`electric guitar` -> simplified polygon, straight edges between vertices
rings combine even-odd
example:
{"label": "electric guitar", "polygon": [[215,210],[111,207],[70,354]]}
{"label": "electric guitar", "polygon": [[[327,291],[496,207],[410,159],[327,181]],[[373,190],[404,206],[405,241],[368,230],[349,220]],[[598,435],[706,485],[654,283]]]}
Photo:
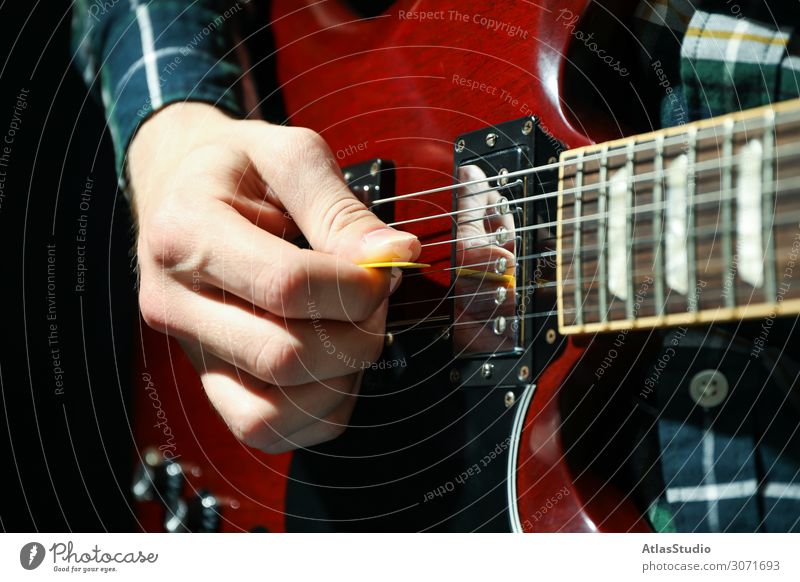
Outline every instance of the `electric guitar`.
{"label": "electric guitar", "polygon": [[[346,182],[383,220],[420,237],[424,267],[408,271],[390,303],[384,356],[368,368],[351,426],[340,438],[306,451],[270,457],[236,442],[208,403],[196,374],[175,341],[142,326],[136,385],[136,478],[133,489],[141,528],[150,531],[420,530],[499,531],[649,531],[624,468],[631,453],[629,434],[620,431],[647,374],[659,331],[800,313],[800,287],[790,283],[800,252],[800,103],[792,102],[627,138],[610,117],[574,106],[574,23],[566,27],[561,15],[587,13],[589,0],[526,2],[431,2],[400,0],[378,16],[363,18],[339,2],[275,0],[272,9],[280,82],[291,124],[320,131],[340,161]],[[714,375],[699,381],[699,397],[714,397]],[[603,76],[618,75],[603,60],[589,61]]]}

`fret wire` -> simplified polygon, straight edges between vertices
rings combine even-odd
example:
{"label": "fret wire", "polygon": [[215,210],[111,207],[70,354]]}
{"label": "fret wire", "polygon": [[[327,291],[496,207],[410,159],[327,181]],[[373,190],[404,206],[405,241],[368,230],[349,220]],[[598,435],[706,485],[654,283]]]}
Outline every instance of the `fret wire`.
{"label": "fret wire", "polygon": [[688,133],[689,148],[687,154],[688,159],[687,178],[687,255],[688,284],[687,305],[689,311],[696,311],[698,300],[696,277],[695,226],[695,207],[694,203],[696,186],[696,157],[697,127],[691,127]]}
{"label": "fret wire", "polygon": [[[582,225],[580,220],[577,221],[573,235],[574,243],[575,276],[579,283],[582,279],[582,269],[581,252]],[[575,217],[580,219],[582,214],[582,191],[580,190],[583,180],[583,152],[578,153],[579,161],[576,170],[576,184],[578,188],[575,197]],[[583,301],[581,294],[581,284],[576,284],[574,295],[575,307],[576,312],[575,319],[578,325],[583,324],[583,314],[581,306]]]}
{"label": "fret wire", "polygon": [[768,110],[763,117],[765,126],[763,140],[762,179],[762,212],[763,232],[762,239],[764,246],[764,279],[765,283],[764,290],[765,301],[775,300],[777,296],[774,240],[772,224],[774,220],[773,189],[768,185],[773,183],[773,175],[775,128],[775,118],[774,111]]}
{"label": "fret wire", "polygon": [[[626,212],[626,238],[629,242],[629,248],[626,243],[626,284],[627,290],[626,309],[626,313],[629,318],[634,318],[634,294],[633,275],[635,251],[635,242],[633,239],[633,212]],[[634,194],[633,189],[634,156],[635,140],[628,143],[628,149],[626,165],[627,176],[626,209],[631,210],[633,209]]]}
{"label": "fret wire", "polygon": [[[724,303],[726,307],[735,307],[735,275],[733,271],[733,251],[732,232],[733,228],[732,213],[733,200],[731,196],[722,201],[721,213],[724,229],[722,241],[722,248],[723,258],[728,267],[723,278],[723,285],[727,286],[728,292],[724,294]],[[733,138],[734,124],[732,120],[727,119],[724,126],[723,159],[727,161],[721,182],[723,192],[733,192]]]}
{"label": "fret wire", "polygon": [[[653,212],[652,223],[655,241],[654,262],[654,274],[655,292],[657,300],[657,305],[663,305],[664,293],[664,243],[662,231],[663,221],[663,212]],[[656,176],[659,176],[654,183],[652,195],[654,205],[657,206],[663,204],[663,153],[664,141],[663,134],[657,137],[656,148],[656,155],[654,161],[654,169]],[[664,308],[660,308],[662,312]]]}
{"label": "fret wire", "polygon": [[599,258],[599,275],[600,283],[598,289],[598,298],[599,304],[605,309],[601,313],[601,319],[605,322],[605,311],[607,307],[607,253],[606,242],[607,238],[606,225],[607,221],[605,220],[607,196],[607,155],[608,147],[603,145],[600,166],[600,178],[603,185],[598,194],[598,227],[598,231],[601,235],[600,242],[601,250]]}

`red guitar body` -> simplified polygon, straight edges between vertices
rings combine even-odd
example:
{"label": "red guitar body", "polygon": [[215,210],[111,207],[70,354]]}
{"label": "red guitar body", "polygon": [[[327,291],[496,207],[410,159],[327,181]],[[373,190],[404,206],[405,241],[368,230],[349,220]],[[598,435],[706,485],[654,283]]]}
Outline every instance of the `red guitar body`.
{"label": "red guitar body", "polygon": [[[273,1],[272,28],[278,49],[278,72],[290,125],[310,127],[323,135],[343,167],[375,158],[394,161],[396,194],[450,185],[453,179],[453,139],[460,134],[528,115],[537,115],[549,134],[570,148],[621,136],[607,118],[575,109],[564,99],[565,65],[574,38],[562,12],[584,15],[590,0],[544,0],[536,4],[519,1],[493,2],[400,0],[375,18],[362,18],[338,2]],[[648,531],[648,527],[629,493],[579,459],[580,438],[570,437],[595,418],[589,407],[613,401],[614,379],[606,379],[605,388],[587,391],[606,349],[590,337],[583,343],[557,338],[561,348],[546,368],[532,371],[533,390],[517,396],[518,433],[511,440],[512,482],[493,489],[493,494],[510,495],[508,515],[495,515],[491,530],[513,521],[516,531]],[[314,472],[291,473],[291,454],[271,456],[249,449],[234,439],[208,402],[194,370],[175,341],[142,326],[136,394],[137,465],[148,448],[179,462],[186,478],[182,497],[189,499],[199,490],[211,491],[219,505],[222,531],[285,530],[295,510],[287,505],[287,489]],[[395,221],[452,210],[452,191],[444,191],[421,202],[395,205]],[[447,290],[450,275],[439,270],[449,266],[449,245],[440,245],[421,258],[432,265],[424,288]],[[164,507],[157,495],[138,503],[137,512],[142,530],[162,531]],[[426,243],[450,237],[449,222],[430,221],[408,226]],[[413,522],[401,522],[400,529],[481,529],[484,517],[477,522],[461,521],[414,526]],[[407,277],[399,295],[419,293]],[[489,20],[509,25],[494,29]],[[417,502],[426,503],[424,487]],[[456,510],[468,515],[470,505]],[[619,3],[629,11],[631,2]],[[431,486],[448,484],[446,478]]]}

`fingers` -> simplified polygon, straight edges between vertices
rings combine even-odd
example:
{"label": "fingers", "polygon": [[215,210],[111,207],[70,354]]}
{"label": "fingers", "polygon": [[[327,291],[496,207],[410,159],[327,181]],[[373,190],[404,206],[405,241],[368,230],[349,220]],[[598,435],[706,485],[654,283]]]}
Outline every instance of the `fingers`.
{"label": "fingers", "polygon": [[222,360],[189,344],[183,345],[196,368],[200,371],[202,383],[210,401],[236,437],[246,445],[273,453],[282,452],[303,446],[308,446],[334,438],[343,432],[355,403],[358,385],[356,373],[322,383],[314,382],[286,389],[268,385]]}
{"label": "fingers", "polygon": [[[333,156],[322,138],[310,130],[299,128],[270,128],[269,132],[281,131],[283,135],[276,146],[274,134],[268,141],[264,124],[250,125],[246,138],[254,165],[298,225],[314,249],[344,256],[357,263],[376,261],[413,261],[420,253],[420,243],[414,235],[389,228],[358,200],[350,191],[343,179]],[[289,172],[285,171],[293,161],[296,170]]]}
{"label": "fingers", "polygon": [[150,326],[191,343],[264,381],[283,386],[293,386],[347,375],[378,358],[383,346],[387,302],[383,302],[369,318],[357,324],[322,319],[313,302],[308,307],[308,320],[286,319],[253,308],[237,298],[224,299],[212,291],[195,292],[179,288],[176,282],[164,282],[169,287],[159,295],[148,289],[141,289],[140,302],[143,315]]}
{"label": "fingers", "polygon": [[309,302],[314,301],[316,311],[325,319],[344,321],[361,321],[372,315],[390,292],[390,274],[383,270],[362,268],[349,260],[310,250],[303,250],[278,237],[265,232],[235,212],[217,212],[217,229],[208,229],[203,243],[197,245],[196,249],[207,249],[197,261],[203,267],[200,276],[203,282],[231,293],[273,314],[288,318],[309,319]]}
{"label": "fingers", "polygon": [[282,441],[262,449],[266,452],[272,454],[278,454],[299,448],[304,448],[332,440],[342,434],[346,429],[356,403],[358,393],[363,377],[363,370],[353,376],[353,389],[350,395],[344,398],[330,414],[288,436],[284,437]]}

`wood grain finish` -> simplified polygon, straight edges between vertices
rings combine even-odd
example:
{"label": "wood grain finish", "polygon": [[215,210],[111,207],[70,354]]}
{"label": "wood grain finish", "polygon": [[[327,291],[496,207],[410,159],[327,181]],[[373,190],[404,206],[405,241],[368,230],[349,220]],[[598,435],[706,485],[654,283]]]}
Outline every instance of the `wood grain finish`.
{"label": "wood grain finish", "polygon": [[[560,332],[567,334],[677,326],[800,313],[800,288],[792,282],[800,248],[800,147],[800,101],[793,101],[658,132],[564,152],[561,157],[559,264]],[[630,303],[607,291],[603,265],[608,256],[607,226],[602,206],[607,195],[603,171],[610,177],[625,167],[628,147],[635,147],[630,218],[632,228],[623,251],[629,256],[627,268],[635,314],[630,312]],[[764,161],[763,176],[757,177],[764,194],[752,194],[764,205],[762,231],[763,244],[757,250],[758,270],[764,269],[764,283],[755,287],[746,280],[736,247],[742,243],[737,230],[737,189],[740,180],[738,165],[746,154],[745,147],[755,141],[771,145],[770,159]],[[688,179],[693,188],[685,244],[690,257],[688,293],[670,288],[663,271],[670,252],[664,242],[670,204],[666,194],[671,163],[690,150],[695,158]],[[578,204],[574,193],[580,181],[582,193]],[[600,155],[604,150],[607,168],[601,168]],[[697,134],[690,147],[689,135]]]}

